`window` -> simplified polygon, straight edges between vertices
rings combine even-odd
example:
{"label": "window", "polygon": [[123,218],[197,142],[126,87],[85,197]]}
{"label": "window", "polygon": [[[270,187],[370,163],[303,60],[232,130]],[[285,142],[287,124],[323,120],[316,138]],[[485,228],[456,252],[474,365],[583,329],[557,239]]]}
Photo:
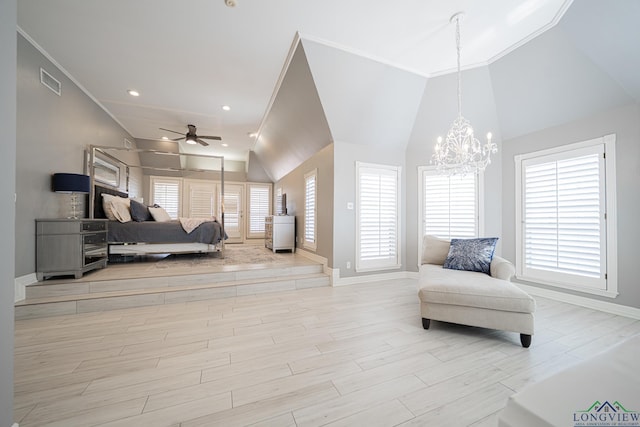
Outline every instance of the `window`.
{"label": "window", "polygon": [[275,208],[275,214],[278,215],[282,214],[284,211],[283,212],[282,200],[282,196],[283,192],[282,191],[282,187],[280,187],[276,189]]}
{"label": "window", "polygon": [[186,216],[193,218],[208,218],[215,216],[216,210],[215,204],[216,196],[216,186],[213,184],[198,182],[192,181],[194,182],[187,182],[185,188],[185,192],[188,188],[189,194],[188,207],[188,213]]}
{"label": "window", "polygon": [[249,218],[247,238],[259,238],[264,237],[265,227],[265,217],[270,215],[271,208],[270,204],[271,186],[263,184],[248,184],[248,188],[249,198],[248,202]]}
{"label": "window", "polygon": [[368,271],[401,268],[399,239],[400,225],[399,197],[401,168],[396,166],[376,165],[356,162],[357,188],[357,218],[356,271]]}
{"label": "window", "polygon": [[615,267],[615,171],[614,154],[615,134],[605,137],[524,155],[516,156],[516,192],[517,210],[516,214],[517,242],[516,267],[519,279],[613,297],[617,294]]}
{"label": "window", "polygon": [[[447,239],[456,238],[472,238],[481,235],[482,231],[480,227],[480,202],[481,175],[475,174],[448,176],[438,174],[434,167],[420,167],[419,172],[420,215],[421,221],[421,235],[429,234]],[[421,238],[418,244],[421,248]]]}
{"label": "window", "polygon": [[317,215],[317,169],[316,169],[304,175],[305,187],[305,197],[304,220],[304,247],[315,251],[317,247],[317,227],[316,223]]}
{"label": "window", "polygon": [[180,204],[182,180],[177,178],[151,177],[151,200],[153,204],[157,204],[166,210],[169,215],[172,219],[177,219],[180,215]]}

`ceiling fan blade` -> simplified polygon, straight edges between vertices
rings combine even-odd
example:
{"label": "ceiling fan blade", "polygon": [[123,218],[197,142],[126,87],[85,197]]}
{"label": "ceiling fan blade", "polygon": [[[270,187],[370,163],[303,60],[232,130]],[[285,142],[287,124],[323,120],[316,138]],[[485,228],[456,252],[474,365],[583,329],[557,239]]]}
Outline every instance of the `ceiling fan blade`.
{"label": "ceiling fan blade", "polygon": [[199,138],[196,139],[196,140],[200,145],[204,146],[208,146],[209,144],[201,139]]}
{"label": "ceiling fan blade", "polygon": [[172,132],[174,133],[183,135],[184,133],[185,132],[180,132],[176,131],[163,128],[159,128],[160,130],[169,131],[167,132]]}
{"label": "ceiling fan blade", "polygon": [[200,135],[197,137],[205,139],[217,140],[219,141],[223,139],[219,136],[206,136]]}
{"label": "ceiling fan blade", "polygon": [[184,140],[185,138],[184,136],[180,138],[171,139],[171,141],[178,142],[176,141]]}

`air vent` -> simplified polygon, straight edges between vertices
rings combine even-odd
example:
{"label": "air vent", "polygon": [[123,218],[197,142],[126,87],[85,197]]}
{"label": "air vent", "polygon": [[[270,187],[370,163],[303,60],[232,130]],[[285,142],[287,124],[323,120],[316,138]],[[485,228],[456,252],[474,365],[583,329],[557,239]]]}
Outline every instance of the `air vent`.
{"label": "air vent", "polygon": [[41,83],[47,87],[59,96],[61,95],[61,83],[50,74],[41,67],[40,72]]}

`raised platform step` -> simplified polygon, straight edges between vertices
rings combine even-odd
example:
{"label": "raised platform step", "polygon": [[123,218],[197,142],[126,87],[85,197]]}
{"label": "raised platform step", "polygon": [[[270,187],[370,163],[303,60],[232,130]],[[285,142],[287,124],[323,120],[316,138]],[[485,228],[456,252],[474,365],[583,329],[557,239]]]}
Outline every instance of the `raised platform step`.
{"label": "raised platform step", "polygon": [[66,281],[62,280],[40,282],[27,287],[27,298],[15,304],[15,319],[35,318],[137,307],[213,299],[324,286],[330,286],[330,278],[322,272],[322,265],[316,264],[305,265],[277,266],[269,268],[253,268],[205,273],[105,280]]}

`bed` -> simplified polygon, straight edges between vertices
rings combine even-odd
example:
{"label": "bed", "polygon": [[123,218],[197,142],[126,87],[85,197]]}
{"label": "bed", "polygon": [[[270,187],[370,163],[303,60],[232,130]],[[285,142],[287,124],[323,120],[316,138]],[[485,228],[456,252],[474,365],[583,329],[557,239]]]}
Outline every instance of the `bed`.
{"label": "bed", "polygon": [[[128,199],[128,193],[119,190],[122,183],[120,173],[124,171],[126,192],[129,189],[129,168],[140,168],[144,170],[155,170],[165,172],[208,172],[216,169],[220,174],[220,196],[224,200],[224,158],[220,156],[169,152],[156,150],[98,146],[89,145],[87,153],[86,169],[91,181],[88,203],[90,218],[109,218],[107,241],[108,239],[109,255],[137,255],[175,253],[201,253],[218,252],[224,257],[224,240],[228,237],[224,230],[224,208],[220,214],[221,222],[212,218],[183,221],[171,220],[164,211],[166,221],[145,220],[133,221],[129,218],[134,202]],[[193,160],[219,162],[219,169],[186,168],[180,161],[180,168],[170,167],[152,167],[129,164],[121,159],[132,153],[145,154],[197,158]],[[108,195],[126,199],[126,218],[117,215],[123,221],[114,221],[113,204],[107,204],[109,215],[104,214],[103,196]],[[120,156],[109,154],[114,150],[127,152]],[[98,181],[107,183],[107,186],[99,185]],[[144,209],[150,208],[138,203]],[[104,175],[105,171],[114,175]],[[108,165],[107,169],[99,165]]]}
{"label": "bed", "polygon": [[[109,221],[107,238],[110,255],[141,255],[163,253],[199,253],[222,252],[223,235],[222,226],[218,221],[207,221],[199,225],[192,231],[187,233],[179,221],[158,222],[151,220],[142,222],[134,221],[123,222],[117,221]],[[93,198],[93,218],[107,218],[102,202],[103,194],[107,194],[127,198],[128,194],[111,188],[94,185]]]}

